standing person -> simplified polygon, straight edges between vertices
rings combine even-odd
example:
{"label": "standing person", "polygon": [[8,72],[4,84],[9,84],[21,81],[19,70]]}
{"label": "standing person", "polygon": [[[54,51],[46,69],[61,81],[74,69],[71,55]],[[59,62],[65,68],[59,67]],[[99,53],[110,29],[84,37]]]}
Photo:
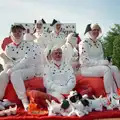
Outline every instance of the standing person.
{"label": "standing person", "polygon": [[43,32],[44,30],[44,24],[45,24],[47,23],[43,20],[45,19],[42,19],[38,21],[35,23],[35,33],[33,34],[35,37],[35,38],[39,39],[39,38]]}
{"label": "standing person", "polygon": [[50,53],[51,59],[52,60],[48,60],[46,66],[45,64],[43,79],[44,77],[44,85],[46,89],[48,94],[50,94],[55,97],[59,99],[63,99],[62,93],[63,94],[67,94],[75,87],[76,83],[76,81],[73,69],[70,62],[73,54],[73,48],[76,44],[77,40],[74,33],[70,33],[67,38],[67,40],[66,42],[63,46],[59,45],[53,46]]}
{"label": "standing person", "polygon": [[45,23],[44,19],[42,19],[38,21],[35,26],[36,30],[37,31],[33,34],[36,36],[36,40],[35,38],[34,42],[40,45],[43,50],[43,52],[46,48],[50,40],[50,36],[48,32],[44,30],[44,29],[46,22]]}
{"label": "standing person", "polygon": [[53,27],[53,30],[50,34],[50,40],[47,48],[48,52],[53,46],[60,44],[58,45],[62,45],[65,44],[66,40],[65,37],[66,37],[64,33],[62,31],[62,23],[61,22],[54,19],[53,19],[52,23],[53,24],[49,25]]}
{"label": "standing person", "polygon": [[51,33],[51,44],[52,42],[54,47],[55,44],[60,44],[61,45],[65,44],[66,40],[65,42],[65,37],[66,37],[64,33],[62,31],[62,23],[61,22],[54,19],[53,20],[53,21],[51,25],[53,27],[53,31]]}
{"label": "standing person", "polygon": [[87,36],[83,41],[80,42],[79,47],[79,52],[80,56],[79,61],[81,65],[81,73],[83,76],[98,77],[103,77],[104,81],[104,84],[105,90],[108,96],[111,92],[115,93],[113,94],[116,98],[118,97],[117,92],[117,88],[120,88],[120,76],[118,68],[116,66],[110,65],[109,61],[104,59],[104,57],[103,48],[101,43],[99,39],[100,33],[101,33],[101,29],[99,25],[97,24],[88,24],[86,28],[85,34],[88,34],[88,38]]}
{"label": "standing person", "polygon": [[48,55],[49,58],[49,53],[50,49],[54,46],[59,45],[61,46],[65,44],[66,40],[65,38],[67,37],[65,35],[62,31],[62,23],[61,22],[54,19],[53,18],[52,24],[49,25],[54,28],[53,29],[53,30],[50,34],[50,38],[47,48],[45,50],[45,55]]}

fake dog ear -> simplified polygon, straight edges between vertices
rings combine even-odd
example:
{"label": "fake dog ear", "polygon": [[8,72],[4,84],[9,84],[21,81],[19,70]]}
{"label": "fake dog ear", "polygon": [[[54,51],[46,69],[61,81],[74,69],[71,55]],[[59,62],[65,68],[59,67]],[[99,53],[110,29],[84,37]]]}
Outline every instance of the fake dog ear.
{"label": "fake dog ear", "polygon": [[66,109],[70,106],[69,102],[65,99],[64,98],[62,105],[61,103],[61,108]]}
{"label": "fake dog ear", "polygon": [[79,100],[82,99],[82,95],[79,93],[77,93],[77,97],[79,97]]}
{"label": "fake dog ear", "polygon": [[70,100],[73,104],[74,103],[78,100],[76,100],[76,96],[72,96],[71,98],[70,96]]}
{"label": "fake dog ear", "polygon": [[85,106],[89,106],[89,101],[87,100],[81,100],[82,104]]}

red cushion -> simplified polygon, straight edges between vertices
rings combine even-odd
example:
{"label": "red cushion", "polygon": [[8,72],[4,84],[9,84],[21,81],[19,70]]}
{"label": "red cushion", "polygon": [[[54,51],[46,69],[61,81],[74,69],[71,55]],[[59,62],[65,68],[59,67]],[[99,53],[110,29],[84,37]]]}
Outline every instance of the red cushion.
{"label": "red cushion", "polygon": [[93,94],[97,97],[101,96],[99,95],[105,96],[106,95],[103,82],[103,78],[97,77],[86,77],[79,75],[76,76],[77,82],[77,84],[75,89],[79,91],[80,90],[80,86],[88,86],[90,90],[90,88],[92,88],[91,93],[92,91],[91,96]]}
{"label": "red cushion", "polygon": [[[105,96],[106,95],[105,92],[103,83],[103,79],[101,78],[86,77],[80,76],[82,75],[77,75],[76,77],[77,83],[75,89],[79,92],[83,94],[85,93],[89,95],[90,96],[94,94],[97,98],[98,97],[101,95]],[[43,79],[41,78],[35,77],[35,78],[25,81],[25,85],[27,89],[34,89],[32,90],[39,89],[41,91],[45,92],[45,89],[43,83]],[[12,102],[17,102],[15,103],[19,104],[21,103],[19,99],[18,99],[16,94],[11,83],[9,83],[6,90],[5,97],[3,98],[6,98],[10,100]]]}
{"label": "red cushion", "polygon": [[[43,79],[41,78],[36,77],[29,80],[26,80],[25,83],[26,88],[29,89],[35,89],[39,88],[41,91],[45,91],[45,89],[43,85]],[[18,98],[13,87],[11,83],[9,83],[6,89],[6,90],[4,98],[8,99],[12,102],[16,102],[18,104],[22,103],[21,102]]]}

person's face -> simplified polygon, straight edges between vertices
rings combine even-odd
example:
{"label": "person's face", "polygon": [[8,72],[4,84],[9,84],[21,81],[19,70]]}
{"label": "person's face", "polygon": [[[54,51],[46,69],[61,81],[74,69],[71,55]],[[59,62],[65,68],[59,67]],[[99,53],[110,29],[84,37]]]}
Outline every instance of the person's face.
{"label": "person's face", "polygon": [[98,29],[93,29],[91,32],[92,37],[95,39],[99,36],[100,30]]}
{"label": "person's face", "polygon": [[52,51],[52,55],[51,53],[53,59],[56,61],[61,61],[62,57],[62,51],[59,47],[58,49]]}
{"label": "person's face", "polygon": [[37,29],[41,29],[42,28],[42,24],[41,23],[37,23],[36,26]]}
{"label": "person's face", "polygon": [[59,31],[60,31],[61,27],[61,24],[57,24],[56,26],[56,30]]}
{"label": "person's face", "polygon": [[[17,28],[12,31],[12,36],[15,38],[16,42],[22,41],[21,40],[21,39],[23,35],[23,30],[21,28]],[[18,40],[19,41],[17,41],[17,40]]]}

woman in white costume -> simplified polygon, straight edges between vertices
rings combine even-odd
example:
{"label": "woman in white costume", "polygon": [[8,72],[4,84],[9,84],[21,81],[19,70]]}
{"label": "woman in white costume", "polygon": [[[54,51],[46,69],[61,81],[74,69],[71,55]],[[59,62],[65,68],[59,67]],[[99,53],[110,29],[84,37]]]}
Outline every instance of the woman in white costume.
{"label": "woman in white costume", "polygon": [[37,38],[33,41],[36,43],[40,45],[43,50],[45,50],[45,49],[49,43],[50,39],[50,34],[47,32],[48,31],[43,28],[47,26],[44,25],[46,25],[46,21],[45,23],[44,19],[42,19],[40,20],[36,23],[35,27],[36,33],[35,31],[34,36]]}
{"label": "woman in white costume", "polygon": [[[73,69],[70,62],[73,54],[73,47],[76,45],[77,39],[78,38],[74,37],[74,33],[72,33],[68,35],[66,43],[63,46],[59,45],[54,46],[51,50],[50,54],[52,59],[51,60],[47,60],[47,63],[45,66],[43,78],[44,78],[44,86],[46,87],[47,93],[48,93],[57,98],[60,100],[60,99],[64,99],[63,98],[62,94],[67,94],[75,87],[76,83],[76,81]],[[45,58],[47,59],[47,57]]]}
{"label": "woman in white costume", "polygon": [[47,48],[45,52],[46,52],[47,55],[48,53],[48,52],[53,46],[58,45],[58,44],[62,46],[63,45],[64,45],[66,41],[65,37],[66,38],[65,34],[62,32],[62,23],[61,22],[54,19],[53,19],[52,23],[53,24],[49,25],[53,27],[53,30],[50,34],[50,40],[48,44]]}
{"label": "woman in white costume", "polygon": [[118,97],[117,93],[117,89],[120,88],[120,75],[119,71],[117,67],[110,64],[109,61],[104,59],[104,57],[103,48],[101,43],[99,39],[100,33],[101,33],[101,29],[99,25],[97,24],[88,24],[86,29],[85,34],[87,33],[89,35],[84,40],[80,42],[79,47],[79,52],[80,56],[79,61],[81,65],[81,74],[85,76],[96,77],[103,77],[104,81],[104,84],[105,90],[108,95],[112,92],[115,94],[112,94],[116,97]]}
{"label": "woman in white costume", "polygon": [[35,24],[35,31],[33,35],[36,36],[34,37],[38,39],[44,31],[44,25],[47,23],[43,20],[45,19],[40,19],[42,20],[38,20]]}

